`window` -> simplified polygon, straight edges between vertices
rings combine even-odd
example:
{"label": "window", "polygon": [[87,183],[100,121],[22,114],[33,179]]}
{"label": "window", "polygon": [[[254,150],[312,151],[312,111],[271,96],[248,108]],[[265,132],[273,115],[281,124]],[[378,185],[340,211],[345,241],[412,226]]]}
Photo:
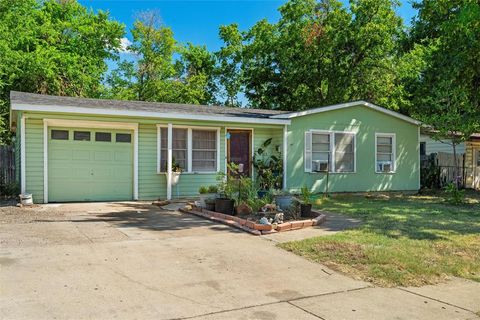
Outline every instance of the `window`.
{"label": "window", "polygon": [[330,134],[322,134],[312,133],[312,149],[311,147],[312,153],[312,171],[318,172],[323,171],[331,171],[332,166],[331,161],[331,145]]}
{"label": "window", "polygon": [[217,130],[192,130],[192,172],[213,172],[217,171]]}
{"label": "window", "polygon": [[310,172],[339,172],[337,173],[355,172],[355,133],[339,132],[320,132],[310,131],[305,133],[305,171]]}
{"label": "window", "polygon": [[[188,158],[188,129],[173,128],[172,147],[172,159],[185,171],[187,170]],[[161,161],[160,166],[160,172],[167,172],[168,153],[167,155],[168,145],[168,128],[161,128],[161,132],[160,134],[161,140],[160,144],[161,148],[161,153],[160,157]]]}
{"label": "window", "polygon": [[90,132],[86,131],[74,131],[74,140],[81,141],[90,141]]}
{"label": "window", "polygon": [[95,141],[106,142],[111,142],[111,133],[105,132],[96,132],[95,135]]}
{"label": "window", "polygon": [[477,167],[480,167],[480,150],[477,150],[477,156],[476,160],[477,164]]}
{"label": "window", "polygon": [[131,142],[131,134],[119,133],[117,133],[116,136],[116,142],[120,142],[129,143]]}
{"label": "window", "polygon": [[355,141],[354,134],[348,133],[335,133],[335,172],[355,172]]}
{"label": "window", "polygon": [[69,140],[69,131],[67,130],[51,130],[51,139],[56,140]]}
{"label": "window", "polygon": [[[172,159],[182,168],[184,172],[206,172],[210,173],[218,171],[218,135],[219,131],[217,129],[189,128],[174,128],[172,130]],[[164,127],[158,127],[159,141],[159,159],[158,168],[161,173],[167,172],[168,154],[168,128]]]}
{"label": "window", "polygon": [[392,134],[376,134],[376,173],[389,173],[395,171],[395,136]]}

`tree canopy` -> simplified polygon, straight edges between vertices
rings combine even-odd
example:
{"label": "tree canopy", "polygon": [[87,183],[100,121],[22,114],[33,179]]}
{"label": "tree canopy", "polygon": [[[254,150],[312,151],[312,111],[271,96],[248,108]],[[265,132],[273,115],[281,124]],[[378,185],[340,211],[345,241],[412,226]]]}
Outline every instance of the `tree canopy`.
{"label": "tree canopy", "polygon": [[[125,34],[125,26],[109,17],[108,13],[86,9],[75,0],[0,0],[0,100],[3,140],[7,141],[8,94],[12,90],[61,95],[198,104],[212,104],[285,110],[297,110],[361,99],[413,116],[437,128],[437,134],[466,140],[472,131],[480,130],[480,4],[475,0],[423,0],[415,3],[418,13],[408,28],[397,13],[398,0],[350,0],[348,7],[338,0],[289,0],[279,8],[280,18],[275,24],[263,19],[247,30],[241,30],[236,23],[220,26],[218,35],[224,44],[215,52],[201,45],[177,42],[171,28],[161,23],[159,12],[140,12],[131,30],[132,42],[121,55],[121,42]],[[115,61],[110,69],[106,63]]]}

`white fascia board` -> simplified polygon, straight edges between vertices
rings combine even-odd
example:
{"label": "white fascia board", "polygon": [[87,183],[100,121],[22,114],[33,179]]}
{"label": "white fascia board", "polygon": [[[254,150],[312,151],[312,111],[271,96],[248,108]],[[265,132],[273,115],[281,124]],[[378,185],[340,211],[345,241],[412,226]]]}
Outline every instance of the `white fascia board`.
{"label": "white fascia board", "polygon": [[190,120],[213,121],[225,122],[240,123],[271,124],[277,124],[282,125],[291,123],[291,121],[287,119],[259,118],[243,117],[234,117],[213,115],[215,116],[193,114],[171,113],[130,110],[98,109],[79,107],[48,105],[15,104],[11,105],[12,110],[16,110],[40,112],[55,112],[62,113],[87,114],[113,116],[127,116],[153,118],[171,119]]}
{"label": "white fascia board", "polygon": [[302,116],[330,111],[351,107],[358,106],[365,106],[377,111],[381,112],[400,119],[413,124],[417,125],[421,125],[421,122],[410,117],[406,116],[394,111],[390,110],[384,108],[370,103],[365,101],[355,101],[351,102],[322,107],[298,112],[294,112],[286,114],[271,116],[272,119],[290,119]]}

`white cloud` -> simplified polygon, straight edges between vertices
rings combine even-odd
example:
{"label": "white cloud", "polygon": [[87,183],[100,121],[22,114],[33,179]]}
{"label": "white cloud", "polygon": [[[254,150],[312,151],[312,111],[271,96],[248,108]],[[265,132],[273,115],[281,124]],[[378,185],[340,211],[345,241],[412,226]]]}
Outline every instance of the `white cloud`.
{"label": "white cloud", "polygon": [[128,38],[124,37],[123,39],[122,37],[120,43],[121,41],[120,52],[123,53],[130,53],[130,51],[128,49],[129,46],[133,44],[132,43]]}

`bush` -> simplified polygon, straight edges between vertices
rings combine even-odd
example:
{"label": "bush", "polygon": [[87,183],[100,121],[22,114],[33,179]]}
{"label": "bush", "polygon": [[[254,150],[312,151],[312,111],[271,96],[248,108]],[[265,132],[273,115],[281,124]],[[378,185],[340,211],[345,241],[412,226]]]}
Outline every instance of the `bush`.
{"label": "bush", "polygon": [[6,198],[14,198],[18,196],[20,192],[20,190],[19,185],[15,182],[10,182],[12,183],[8,183],[0,185],[0,195]]}
{"label": "bush", "polygon": [[208,193],[217,193],[218,191],[218,187],[215,185],[210,185],[208,188]]}
{"label": "bush", "polygon": [[465,199],[465,191],[463,190],[459,190],[457,186],[453,183],[451,183],[446,186],[445,190],[447,197],[446,196],[446,201],[452,204],[456,204],[456,205],[464,203]]}
{"label": "bush", "polygon": [[201,194],[205,194],[208,193],[208,187],[204,186],[200,186],[199,190],[197,191]]}

